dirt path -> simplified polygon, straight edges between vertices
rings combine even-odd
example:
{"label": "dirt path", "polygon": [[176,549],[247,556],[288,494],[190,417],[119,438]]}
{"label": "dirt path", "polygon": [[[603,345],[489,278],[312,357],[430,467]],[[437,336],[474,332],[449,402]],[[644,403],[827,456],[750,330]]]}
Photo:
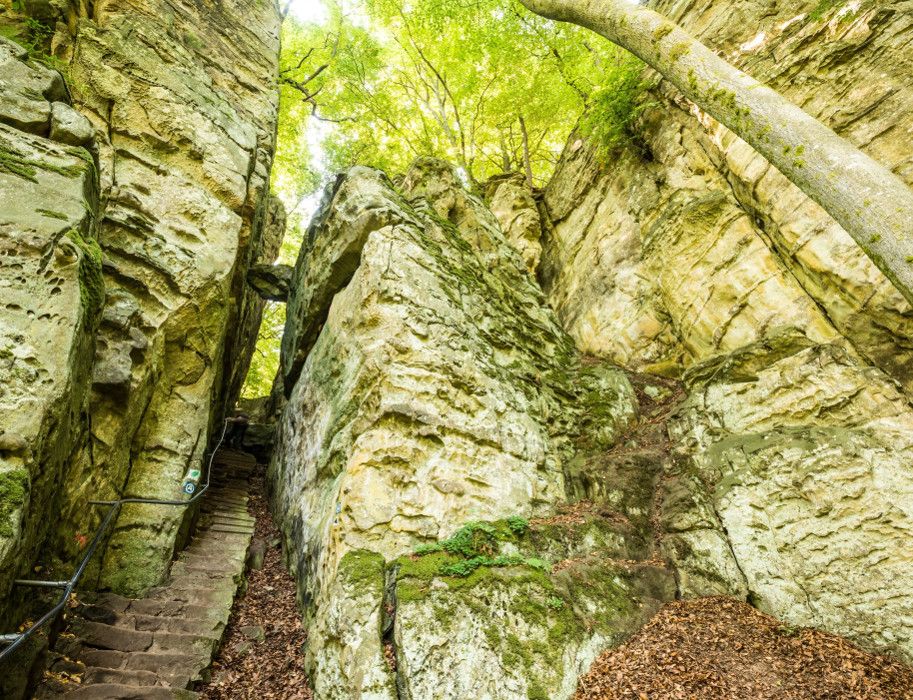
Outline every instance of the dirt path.
{"label": "dirt path", "polygon": [[268,543],[262,568],[249,571],[247,592],[235,601],[221,649],[213,664],[213,681],[200,689],[200,697],[210,700],[248,699],[267,700],[311,700],[312,696],[304,670],[303,646],[306,636],[301,624],[296,602],[294,581],[283,566],[278,533],[269,512],[266,501],[261,465],[252,480],[248,510],[256,519],[255,537]]}
{"label": "dirt path", "polygon": [[601,656],[580,683],[575,700],[913,700],[913,671],[887,658],[866,653],[839,637],[807,629],[791,629],[744,603],[726,598],[715,597],[669,603],[626,644]]}

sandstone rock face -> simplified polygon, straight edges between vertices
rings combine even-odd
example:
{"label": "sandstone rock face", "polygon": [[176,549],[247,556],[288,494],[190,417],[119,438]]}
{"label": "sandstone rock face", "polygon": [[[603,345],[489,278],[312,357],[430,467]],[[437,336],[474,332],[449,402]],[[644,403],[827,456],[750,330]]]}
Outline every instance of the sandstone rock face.
{"label": "sandstone rock face", "polygon": [[[73,34],[59,32],[55,40],[58,53],[67,59],[76,108],[97,128],[101,183],[106,206],[99,227],[108,296],[97,344],[91,405],[93,466],[100,498],[123,494],[156,498],[176,498],[185,469],[200,464],[225,406],[237,394],[246,364],[262,304],[244,282],[249,264],[272,261],[281,231],[281,212],[270,208],[268,185],[277,114],[278,9],[273,2],[200,4],[120,0],[95,6],[92,15],[72,17]],[[102,585],[133,596],[161,580],[171,558],[182,510],[153,506],[126,507],[103,558]]]}
{"label": "sandstone rock face", "polygon": [[486,196],[489,208],[497,219],[506,237],[520,253],[530,273],[535,277],[541,257],[541,248],[542,224],[535,199],[527,184],[524,176],[519,173],[506,177],[493,179],[488,185]]}
{"label": "sandstone rock face", "polygon": [[0,601],[0,623],[20,623],[11,607],[22,601],[9,596],[12,578],[25,575],[54,527],[56,536],[50,549],[57,557],[75,553],[73,508],[84,508],[85,482],[92,477],[78,469],[87,440],[86,410],[95,334],[105,296],[101,253],[96,238],[98,184],[93,156],[84,149],[48,139],[52,101],[66,97],[59,74],[29,61],[17,45],[0,41],[0,201],[0,437]]}
{"label": "sandstone rock face", "polygon": [[[690,453],[690,470],[712,487],[712,506],[728,536],[732,551],[755,602],[763,609],[793,624],[821,627],[851,638],[864,646],[890,650],[908,662],[913,660],[913,622],[909,614],[913,600],[913,570],[909,555],[909,534],[913,525],[913,471],[909,468],[913,447],[913,409],[899,388],[881,370],[860,363],[844,341],[826,345],[811,345],[801,336],[786,334],[760,346],[749,346],[724,358],[694,367],[686,378],[692,390],[671,430]],[[686,554],[679,568],[702,573],[703,558]]]}
{"label": "sandstone rock face", "polygon": [[[543,264],[551,299],[565,325],[584,349],[635,366],[669,362],[688,364],[763,336],[765,329],[794,324],[808,328],[810,337],[825,339],[828,327],[846,336],[866,359],[911,388],[913,312],[840,227],[740,140],[663,85],[662,107],[648,114],[642,133],[655,160],[648,162],[634,152],[619,153],[617,162],[601,173],[582,140],[573,139],[544,199],[554,228]],[[835,3],[822,13],[815,1],[710,3],[661,1],[651,4],[758,79],[776,89],[913,183],[907,133],[913,124],[907,106],[911,98],[910,59],[903,37],[910,23],[910,3]],[[705,250],[697,240],[683,266],[664,271],[675,257],[654,250],[667,244],[665,231],[672,231],[676,250],[693,236],[721,240]]]}
{"label": "sandstone rock face", "polygon": [[[276,515],[285,534],[309,622],[309,660],[315,691],[321,698],[466,697],[569,697],[577,675],[606,643],[617,642],[675,589],[668,570],[648,563],[626,571],[600,560],[569,564],[565,571],[549,573],[550,562],[607,551],[616,556],[626,537],[605,515],[592,516],[607,534],[597,537],[582,532],[572,550],[542,523],[528,524],[526,518],[551,510],[565,498],[565,478],[582,432],[595,449],[607,449],[636,417],[637,399],[625,374],[601,363],[582,364],[568,336],[560,329],[518,251],[509,244],[492,214],[461,187],[451,168],[435,161],[420,161],[401,181],[399,191],[379,172],[357,167],[332,184],[311,228],[295,270],[283,344],[282,373],[287,400],[269,473]],[[581,620],[588,614],[598,621],[588,628]],[[541,643],[550,634],[559,651]],[[424,544],[420,557],[403,556]],[[635,559],[649,559],[649,552],[638,550]]]}
{"label": "sandstone rock face", "polygon": [[[910,661],[913,621],[908,614],[913,571],[909,556],[909,437],[913,312],[840,227],[748,147],[663,83],[653,91],[659,107],[646,111],[638,127],[643,149],[622,149],[607,163],[598,163],[586,140],[573,136],[544,198],[543,251],[539,274],[560,320],[582,349],[623,365],[685,378],[688,395],[670,428],[673,441],[658,497],[663,551],[676,565],[682,595],[730,594],[745,597],[791,624],[818,626]],[[909,146],[911,82],[906,38],[911,25],[911,3],[734,2],[706,4],[657,0],[652,4],[758,79],[774,87],[913,183]]]}

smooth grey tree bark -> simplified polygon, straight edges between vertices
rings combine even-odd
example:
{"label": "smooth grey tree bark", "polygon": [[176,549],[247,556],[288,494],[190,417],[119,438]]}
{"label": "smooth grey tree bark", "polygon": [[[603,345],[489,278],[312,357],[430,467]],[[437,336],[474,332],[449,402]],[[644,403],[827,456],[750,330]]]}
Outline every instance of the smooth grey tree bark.
{"label": "smooth grey tree bark", "polygon": [[779,94],[737,69],[663,16],[630,0],[520,0],[530,10],[544,17],[586,27],[639,57],[677,87],[687,97],[751,145],[807,195],[817,202],[841,225],[911,304],[913,304],[913,190],[893,173]]}

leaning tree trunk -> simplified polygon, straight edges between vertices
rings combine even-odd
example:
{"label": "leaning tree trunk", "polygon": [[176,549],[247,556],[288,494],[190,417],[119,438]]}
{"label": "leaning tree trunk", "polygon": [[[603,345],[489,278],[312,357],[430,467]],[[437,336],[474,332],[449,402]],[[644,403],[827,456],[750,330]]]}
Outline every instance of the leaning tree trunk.
{"label": "leaning tree trunk", "polygon": [[913,305],[913,191],[901,179],[776,92],[737,69],[671,22],[653,11],[626,0],[520,0],[528,9],[545,17],[586,27],[633,53],[664,76],[696,104],[732,130],[765,157],[808,196],[817,202],[846,230],[909,302]]}

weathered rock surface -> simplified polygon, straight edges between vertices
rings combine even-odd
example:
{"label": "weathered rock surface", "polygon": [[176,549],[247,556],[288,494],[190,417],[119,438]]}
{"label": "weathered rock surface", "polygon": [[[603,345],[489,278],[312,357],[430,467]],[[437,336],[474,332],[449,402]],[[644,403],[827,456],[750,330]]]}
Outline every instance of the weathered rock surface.
{"label": "weathered rock surface", "polygon": [[[540,276],[559,318],[582,349],[615,362],[659,374],[684,375],[689,394],[672,425],[671,458],[663,466],[659,511],[663,553],[676,563],[682,595],[728,594],[744,597],[791,624],[817,626],[910,661],[913,622],[908,613],[913,570],[909,555],[909,437],[913,312],[840,227],[748,147],[662,83],[653,92],[659,106],[644,113],[639,126],[640,146],[620,150],[609,163],[597,163],[592,147],[575,135],[544,195],[543,248]],[[694,3],[659,0],[651,3],[760,80],[776,88],[913,183],[907,133],[911,127],[909,54],[910,4],[783,2]]]}
{"label": "weathered rock surface", "polygon": [[67,99],[67,93],[63,79],[59,73],[41,64],[28,59],[28,54],[21,46],[0,36],[0,121],[11,126],[36,135],[47,136],[51,125],[52,102]]}
{"label": "weathered rock surface", "polygon": [[[99,498],[120,495],[173,498],[178,494],[186,468],[200,465],[216,422],[237,393],[246,366],[263,302],[244,284],[249,264],[272,261],[280,234],[281,212],[270,208],[268,184],[277,113],[278,10],[274,3],[229,2],[203,6],[198,3],[118,0],[71,18],[72,35],[60,30],[54,40],[58,54],[68,60],[76,108],[96,126],[101,182],[106,208],[99,225],[108,297],[97,345],[91,402],[93,467]],[[163,578],[172,555],[182,510],[150,506],[125,507],[102,560],[102,583],[120,593],[136,595]]]}
{"label": "weathered rock surface", "polygon": [[486,195],[487,204],[499,223],[507,239],[520,253],[530,273],[535,277],[541,257],[541,247],[542,225],[534,195],[530,190],[523,175],[513,174],[509,176],[494,178],[488,183]]}
{"label": "weathered rock surface", "polygon": [[[710,503],[726,534],[753,601],[762,609],[794,625],[820,627],[845,636],[867,647],[891,651],[909,662],[913,659],[913,571],[908,550],[913,521],[913,472],[909,467],[913,449],[913,409],[899,388],[880,370],[862,365],[845,342],[813,346],[799,334],[785,335],[692,368],[686,376],[692,390],[671,430],[690,453],[689,471],[710,487]],[[705,576],[705,557],[698,552],[680,555],[679,569]],[[706,594],[700,585],[687,593]]]}
{"label": "weathered rock surface", "polygon": [[[817,341],[843,333],[865,358],[911,388],[913,312],[844,231],[743,142],[663,85],[657,93],[662,105],[646,115],[641,132],[652,159],[647,160],[634,148],[618,154],[612,166],[601,171],[583,140],[573,139],[544,198],[552,229],[542,267],[551,300],[566,327],[582,348],[626,365],[645,366],[656,363],[686,365],[763,337],[770,330],[785,325],[802,326]],[[746,2],[722,4],[659,1],[652,4],[758,79],[779,91],[913,183],[907,133],[913,125],[907,105],[911,99],[910,60],[904,37],[910,26],[910,3],[832,3],[822,9],[816,1]]]}
{"label": "weathered rock surface", "polygon": [[[624,534],[582,540],[574,555],[552,542],[556,535],[530,528],[539,545],[518,536],[490,537],[485,527],[504,533],[504,518],[523,518],[551,510],[565,498],[565,470],[576,450],[573,441],[584,431],[594,449],[607,449],[636,416],[637,400],[624,373],[600,363],[582,365],[568,337],[560,330],[518,252],[507,242],[491,212],[462,188],[449,166],[422,160],[407,173],[398,190],[379,172],[357,167],[334,182],[311,228],[296,269],[283,347],[283,374],[287,396],[270,473],[276,515],[286,536],[309,621],[309,658],[316,694],[326,698],[394,698],[397,686],[408,697],[525,697],[568,697],[578,675],[606,642],[617,641],[675,588],[669,573],[660,565],[622,574],[613,562]],[[501,522],[501,526],[471,526],[486,541],[456,553],[436,549],[469,521]],[[535,552],[554,560],[594,557],[553,575]],[[557,654],[540,646],[548,635],[569,641]],[[432,549],[428,557],[398,559],[423,543]],[[589,628],[582,621],[587,611],[601,623]],[[574,591],[592,586],[591,597],[579,597]],[[448,634],[464,643],[439,645]],[[480,567],[473,552],[493,560]],[[476,605],[476,620],[462,611]]]}
{"label": "weathered rock surface", "polygon": [[259,264],[251,267],[248,273],[247,282],[262,299],[273,301],[287,301],[293,272],[293,268],[286,265]]}
{"label": "weathered rock surface", "polygon": [[[96,331],[105,294],[101,252],[96,241],[98,186],[95,163],[89,151],[47,139],[52,100],[66,97],[59,74],[27,61],[24,51],[6,40],[0,43],[0,213],[0,473],[0,601],[0,624],[19,623],[14,609],[22,603],[20,596],[10,597],[12,578],[26,574],[49,535],[55,535],[53,552],[62,555],[73,551],[72,532],[64,529],[72,508],[71,498],[82,492],[87,475],[72,468],[86,443],[87,396]],[[24,117],[25,113],[45,115],[41,126]]]}

